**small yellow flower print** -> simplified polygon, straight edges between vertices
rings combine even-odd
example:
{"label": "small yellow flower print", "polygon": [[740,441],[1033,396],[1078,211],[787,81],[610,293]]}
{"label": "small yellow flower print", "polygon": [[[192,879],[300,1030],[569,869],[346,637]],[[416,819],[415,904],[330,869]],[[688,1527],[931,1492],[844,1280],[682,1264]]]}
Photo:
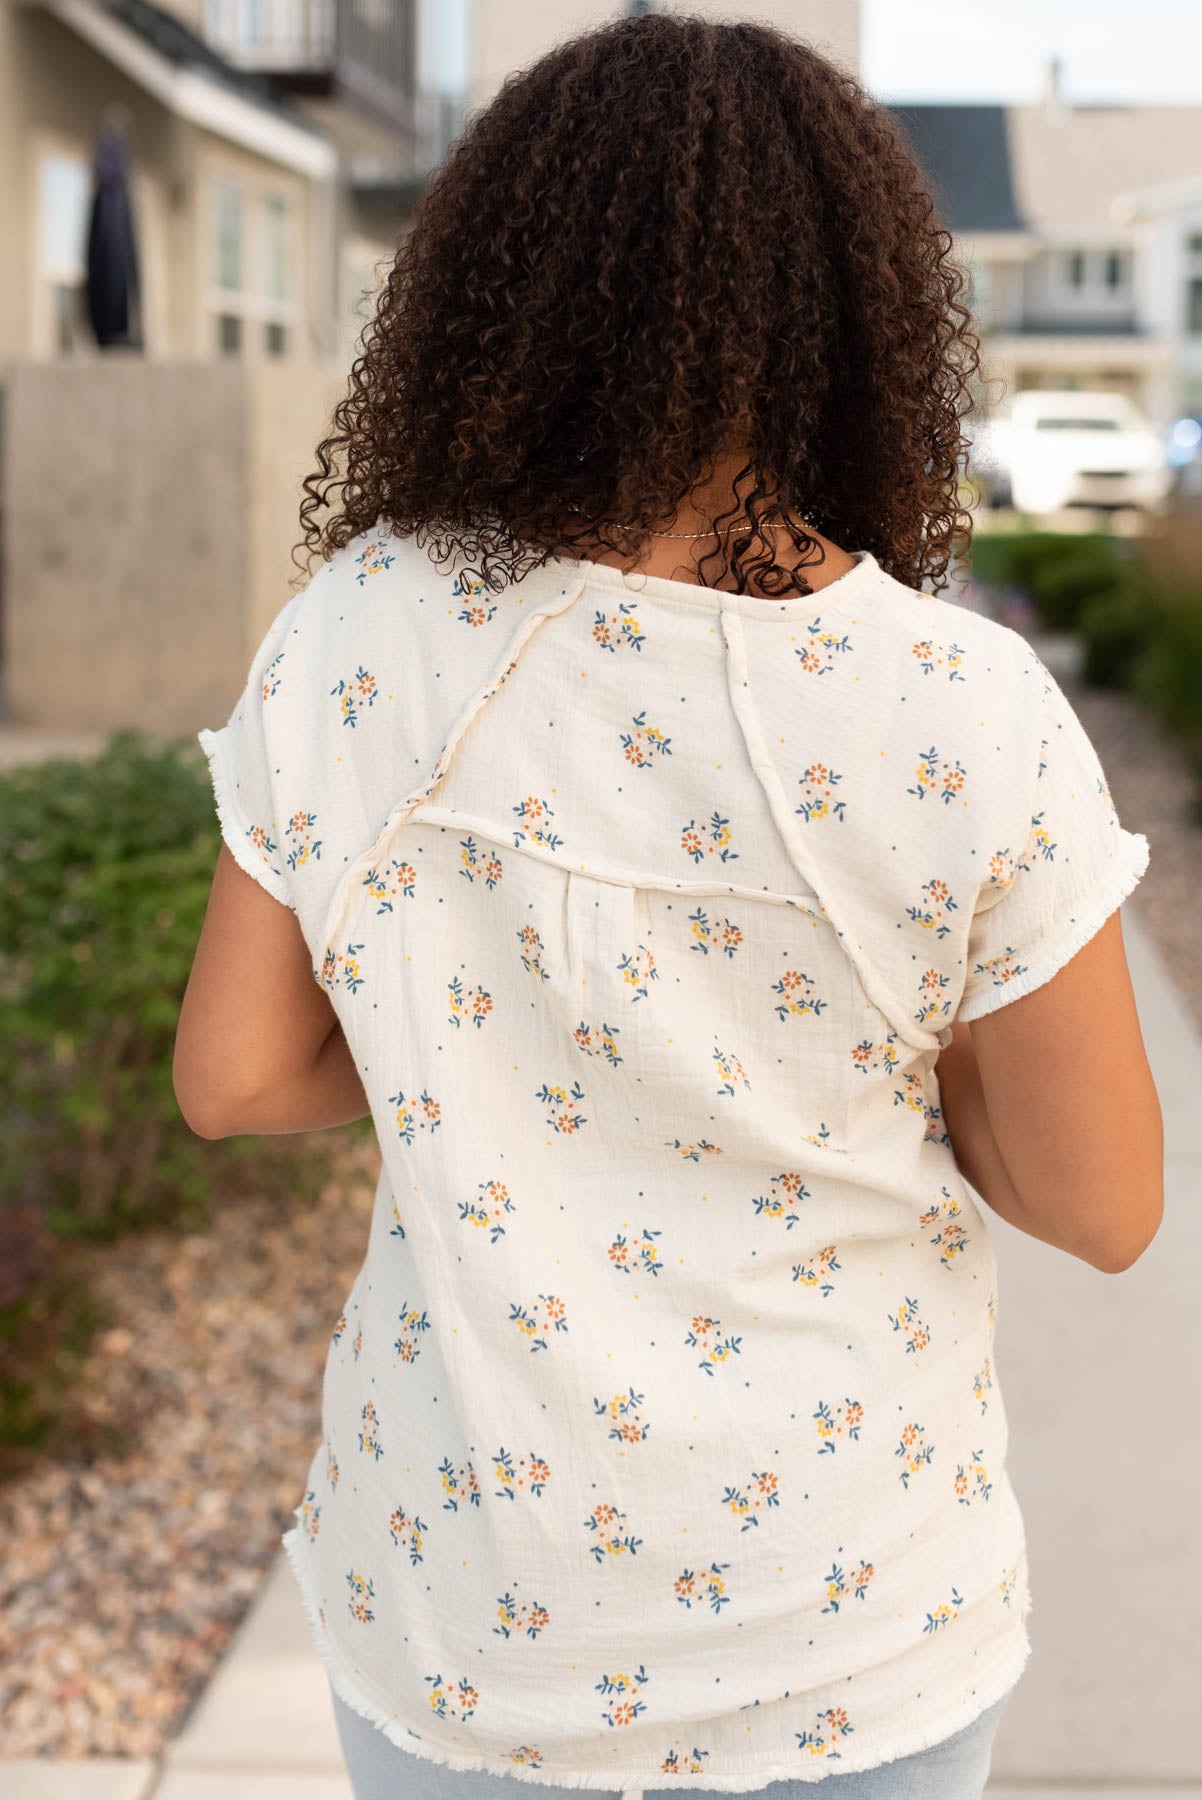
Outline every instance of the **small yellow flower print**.
{"label": "small yellow flower print", "polygon": [[808,766],[799,780],[801,800],[794,810],[806,823],[832,817],[844,821],[846,801],[835,798],[835,788],[844,777],[821,762],[815,762]]}
{"label": "small yellow flower print", "polygon": [[834,1453],[837,1448],[837,1440],[844,1436],[849,1440],[858,1440],[864,1417],[864,1407],[858,1402],[846,1397],[844,1403],[832,1410],[827,1403],[820,1401],[812,1417],[817,1421],[816,1432],[819,1439],[819,1453]]}
{"label": "small yellow flower print", "polygon": [[731,1053],[724,1051],[715,1043],[712,1056],[719,1079],[718,1095],[734,1097],[739,1083],[746,1090],[750,1089],[751,1083],[739,1058]]}
{"label": "small yellow flower print", "polygon": [[387,570],[395,560],[394,556],[386,552],[384,544],[378,540],[366,545],[363,552],[354,560],[359,572],[355,578],[361,587],[365,584],[367,577]]}
{"label": "small yellow flower print", "polygon": [[518,1603],[512,1593],[507,1592],[496,1601],[499,1624],[493,1627],[494,1632],[506,1639],[521,1633],[532,1639],[536,1638],[550,1623],[550,1615],[546,1607],[536,1602]]}
{"label": "small yellow flower print", "polygon": [[684,1339],[686,1345],[701,1349],[703,1355],[697,1366],[712,1378],[715,1368],[727,1361],[732,1355],[741,1354],[742,1338],[728,1334],[724,1334],[719,1320],[696,1314],[692,1320],[691,1327]]}
{"label": "small yellow flower print", "polygon": [[945,879],[933,878],[922,885],[920,901],[907,909],[907,916],[924,929],[932,931],[936,937],[944,938],[952,929],[948,916],[958,908]]}
{"label": "small yellow flower print", "polygon": [[758,1527],[763,1513],[769,1509],[779,1507],[780,1498],[778,1478],[773,1472],[752,1472],[746,1482],[738,1487],[728,1485],[723,1495],[722,1504],[731,1514],[739,1519],[741,1532]]}
{"label": "small yellow flower print", "polygon": [[564,1301],[557,1296],[538,1294],[537,1301],[526,1306],[511,1301],[510,1320],[518,1325],[519,1333],[527,1342],[532,1352],[547,1348],[550,1335],[568,1330]]}
{"label": "small yellow flower print", "polygon": [[1031,818],[1031,840],[1042,859],[1049,862],[1054,861],[1057,845],[1051,840],[1050,835],[1043,822],[1045,813],[1041,812]]}
{"label": "small yellow flower print", "polygon": [[681,829],[680,847],[699,865],[707,857],[713,857],[722,862],[738,859],[738,853],[731,848],[730,821],[715,810],[705,824],[699,825],[695,817]]}
{"label": "small yellow flower print", "polygon": [[340,1471],[338,1461],[331,1445],[326,1441],[326,1469],[327,1479],[331,1488],[336,1490],[340,1477]]}
{"label": "small yellow flower print", "polygon": [[700,1161],[703,1155],[710,1156],[723,1154],[722,1148],[704,1139],[696,1142],[686,1143],[679,1139],[665,1141],[669,1148],[674,1148],[686,1160]]}
{"label": "small yellow flower print", "polygon": [[925,1024],[934,1018],[945,1016],[950,1011],[952,1002],[946,991],[950,985],[950,977],[934,966],[923,969],[918,983],[920,1004],[913,1016],[917,1022]]}
{"label": "small yellow flower print", "polygon": [[846,1572],[838,1563],[833,1563],[830,1573],[822,1578],[827,1602],[820,1611],[837,1614],[840,1609],[840,1602],[848,1596],[849,1591],[858,1600],[864,1599],[875,1571],[871,1563],[861,1558],[858,1568]]}
{"label": "small yellow flower print", "polygon": [[949,1601],[942,1603],[926,1615],[926,1622],[923,1627],[924,1634],[932,1633],[945,1626],[959,1615],[959,1611],[963,1604],[963,1599],[953,1586]]}
{"label": "small yellow flower print", "polygon": [[940,1190],[943,1200],[938,1200],[920,1216],[919,1223],[923,1226],[935,1225],[939,1227],[929,1241],[940,1248],[940,1263],[951,1268],[970,1241],[960,1219],[961,1209],[959,1201],[951,1196],[944,1185]]}
{"label": "small yellow flower print", "polygon": [[821,617],[813,620],[807,628],[808,637],[805,644],[794,648],[801,667],[808,674],[823,675],[834,670],[836,656],[851,652],[852,646],[848,635],[839,636],[823,627]]}
{"label": "small yellow flower print", "polygon": [[632,718],[632,731],[619,733],[627,763],[636,768],[651,768],[657,758],[671,754],[670,741],[658,727],[647,726],[645,709]]}
{"label": "small yellow flower print", "polygon": [[987,1395],[993,1384],[992,1375],[991,1359],[987,1357],[982,1368],[973,1379],[973,1395],[980,1403],[982,1415],[988,1410],[988,1400]]}
{"label": "small yellow flower print", "polygon": [[827,1004],[826,1000],[818,997],[812,978],[805,972],[792,969],[786,970],[779,980],[772,984],[772,991],[782,996],[780,1003],[773,1009],[782,1021],[791,1016],[819,1015]]}
{"label": "small yellow flower print", "polygon": [[909,1488],[910,1479],[924,1467],[930,1465],[934,1452],[934,1446],[925,1437],[925,1427],[913,1420],[903,1424],[899,1443],[894,1454],[902,1459],[903,1465],[900,1476],[903,1487]]}
{"label": "small yellow flower print", "polygon": [[836,1257],[836,1245],[829,1245],[821,1249],[810,1261],[793,1265],[793,1280],[807,1287],[816,1288],[824,1298],[834,1291],[834,1285],[828,1278],[830,1273],[842,1269]]}
{"label": "small yellow flower print", "polygon": [[612,1503],[598,1503],[589,1518],[584,1523],[585,1529],[593,1535],[594,1540],[589,1547],[590,1554],[599,1565],[609,1558],[636,1554],[643,1541],[632,1533],[625,1512]]}
{"label": "small yellow flower print", "polygon": [[936,748],[932,747],[929,751],[921,752],[916,774],[916,785],[905,790],[921,799],[930,794],[935,794],[947,804],[963,792],[967,778],[967,773],[958,760],[953,762],[941,758]]}
{"label": "small yellow flower print", "polygon": [[854,1067],[865,1074],[882,1070],[891,1074],[900,1062],[900,1052],[897,1047],[897,1034],[891,1031],[882,1042],[874,1044],[870,1039],[863,1040],[852,1049],[851,1054]]}
{"label": "small yellow flower print", "polygon": [[1027,966],[1018,961],[1017,956],[1012,947],[1007,947],[1004,951],[973,966],[973,974],[989,974],[994,987],[1002,986],[1027,972]]}
{"label": "small yellow flower print", "polygon": [[398,1316],[401,1323],[401,1335],[393,1344],[402,1363],[411,1364],[419,1358],[421,1335],[430,1329],[430,1323],[426,1311],[408,1308],[407,1302],[403,1302]]}
{"label": "small yellow flower print", "polygon": [[618,1728],[631,1724],[638,1715],[647,1709],[646,1702],[640,1697],[650,1678],[641,1662],[632,1676],[622,1673],[611,1676],[604,1673],[594,1689],[609,1700],[609,1706],[600,1714],[607,1724]]}
{"label": "small yellow flower print", "polygon": [[542,961],[544,950],[540,934],[532,925],[527,924],[518,928],[516,934],[521,948],[520,952],[522,964],[528,972],[536,975],[542,980],[549,980],[549,974]]}
{"label": "small yellow flower print", "polygon": [[540,1748],[523,1745],[508,1752],[509,1760],[518,1765],[537,1767],[541,1765],[543,1753]]}
{"label": "small yellow flower print", "polygon": [[474,628],[478,628],[491,621],[497,610],[497,604],[486,599],[489,591],[486,583],[481,579],[474,579],[461,574],[456,577],[451,589],[452,597],[462,599],[466,602],[457,615],[458,620]]}
{"label": "small yellow flower print", "polygon": [[439,1719],[465,1719],[472,1716],[481,1698],[476,1688],[464,1677],[454,1684],[444,1682],[442,1675],[432,1675],[424,1678],[431,1688],[429,1699],[431,1709]]}
{"label": "small yellow flower print", "polygon": [[631,1274],[637,1271],[657,1278],[664,1267],[653,1242],[663,1234],[657,1229],[644,1228],[641,1234],[628,1237],[624,1231],[617,1233],[609,1246],[608,1255],[610,1265],[621,1272]]}
{"label": "small yellow flower print", "polygon": [[481,1495],[478,1478],[470,1460],[461,1464],[454,1464],[448,1456],[439,1466],[442,1493],[446,1496],[443,1502],[443,1509],[457,1514],[461,1506],[471,1506],[480,1507]]}
{"label": "small yellow flower print", "polygon": [[393,858],[386,869],[372,868],[364,878],[362,885],[368,889],[369,897],[377,902],[377,915],[390,914],[395,911],[395,902],[400,899],[412,899],[415,895],[417,872],[411,863]]}
{"label": "small yellow flower print", "polygon": [[356,994],[365,981],[357,955],[363,948],[363,943],[347,945],[344,951],[338,953],[331,947],[327,948],[322,964],[321,979],[325,986],[333,990],[341,986]]}
{"label": "small yellow flower print", "polygon": [[966,652],[956,644],[946,646],[931,639],[924,639],[912,645],[912,652],[925,674],[945,672],[951,681],[964,680],[963,665]]}
{"label": "small yellow flower print", "polygon": [[674,1747],[668,1753],[661,1762],[659,1772],[671,1776],[682,1774],[699,1774],[704,1772],[704,1759],[708,1757],[709,1751],[695,1747],[683,1754]]}
{"label": "small yellow flower print", "polygon": [[1018,1574],[1018,1566],[1016,1562],[1004,1575],[999,1587],[1003,1604],[1009,1606],[1016,1587]]}
{"label": "small yellow flower print", "polygon": [[814,1728],[795,1734],[799,1747],[811,1757],[840,1758],[842,1753],[836,1746],[855,1729],[849,1722],[849,1716],[844,1708],[833,1707],[817,1715]]}
{"label": "small yellow flower print", "polygon": [[573,1034],[578,1047],[588,1055],[603,1055],[612,1066],[624,1061],[617,1048],[617,1039],[620,1034],[619,1028],[604,1023],[599,1027],[590,1027],[586,1021],[582,1020]]}
{"label": "small yellow flower print", "polygon": [[470,989],[466,989],[460,977],[455,975],[448,984],[450,1011],[448,1021],[458,1027],[466,1019],[479,1029],[493,1010],[492,995],[479,984]]}
{"label": "small yellow flower print", "polygon": [[469,834],[465,839],[460,841],[461,856],[459,873],[474,884],[478,878],[488,890],[494,889],[503,877],[503,865],[500,856],[494,851],[481,853],[473,837]]}
{"label": "small yellow flower print", "polygon": [[718,1614],[723,1605],[729,1604],[730,1596],[726,1589],[725,1573],[730,1564],[713,1562],[698,1574],[687,1568],[674,1580],[673,1587],[677,1600],[691,1611],[695,1600],[701,1605]]}
{"label": "small yellow flower print", "polygon": [[639,623],[633,603],[621,602],[616,613],[596,612],[592,631],[593,643],[601,649],[614,654],[620,648],[629,648],[640,652],[646,640],[640,629]]}
{"label": "small yellow flower print", "polygon": [[321,1504],[316,1503],[314,1490],[307,1490],[301,1507],[300,1522],[303,1530],[311,1542],[319,1535],[320,1525]]}
{"label": "small yellow flower print", "polygon": [[356,1622],[365,1623],[374,1621],[375,1615],[368,1602],[374,1597],[374,1586],[371,1579],[350,1569],[346,1576],[349,1589],[348,1608],[351,1616]]}
{"label": "small yellow flower print", "polygon": [[570,1103],[582,1101],[586,1095],[577,1081],[569,1089],[544,1083],[536,1092],[536,1097],[548,1108],[547,1123],[560,1135],[575,1135],[587,1120],[586,1115],[570,1110]]}
{"label": "small yellow flower print", "polygon": [[389,1519],[389,1530],[394,1544],[402,1548],[407,1546],[411,1566],[415,1566],[424,1560],[422,1552],[427,1526],[415,1515],[411,1517],[399,1506],[391,1512]]}
{"label": "small yellow flower print", "polygon": [[953,1485],[958,1501],[969,1506],[978,1498],[988,1501],[992,1488],[983,1459],[983,1450],[969,1451],[969,1465],[961,1464],[957,1466]]}
{"label": "small yellow flower print", "polygon": [[650,983],[659,979],[654,955],[646,945],[640,944],[634,952],[623,953],[616,966],[622,977],[624,984],[632,990],[631,995],[632,1002],[648,997]]}
{"label": "small yellow flower print", "polygon": [[314,860],[320,860],[322,841],[314,836],[314,827],[316,823],[316,814],[300,810],[292,815],[284,833],[291,846],[287,858],[288,866],[295,870]]}
{"label": "small yellow flower print", "polygon": [[793,1209],[801,1202],[811,1197],[800,1175],[795,1173],[783,1172],[770,1179],[768,1195],[753,1196],[752,1202],[756,1216],[779,1220],[784,1219],[787,1230],[791,1230],[794,1224],[798,1223],[800,1215]]}
{"label": "small yellow flower print", "polygon": [[417,1101],[407,1098],[402,1090],[389,1098],[388,1104],[396,1107],[396,1119],[398,1134],[403,1142],[411,1144],[418,1130],[433,1132],[441,1121],[441,1104],[435,1100],[423,1089]]}
{"label": "small yellow flower print", "polygon": [[907,1353],[918,1353],[927,1348],[930,1342],[930,1333],[918,1310],[918,1300],[907,1297],[898,1308],[897,1313],[888,1315],[891,1325],[895,1331],[900,1331],[905,1335]]}
{"label": "small yellow flower print", "polygon": [[378,1434],[378,1422],[374,1404],[369,1399],[361,1409],[362,1428],[358,1435],[359,1447],[378,1461],[383,1453]]}
{"label": "small yellow flower print", "polygon": [[698,906],[697,910],[688,916],[692,931],[691,949],[707,955],[711,948],[725,953],[728,960],[732,960],[743,941],[742,929],[725,918],[719,923],[711,920],[702,907]]}
{"label": "small yellow flower print", "polygon": [[608,1436],[625,1444],[645,1441],[651,1426],[642,1419],[640,1410],[645,1398],[631,1386],[625,1394],[614,1395],[608,1402],[594,1398],[594,1416],[607,1419],[610,1424]]}
{"label": "small yellow flower print", "polygon": [[495,1243],[506,1234],[502,1216],[513,1213],[514,1205],[505,1182],[496,1179],[478,1183],[477,1198],[460,1202],[459,1216],[461,1221],[480,1229],[487,1229],[491,1242]]}
{"label": "small yellow flower print", "polygon": [[340,700],[339,712],[344,726],[356,728],[363,711],[372,707],[377,696],[377,679],[361,665],[351,677],[340,679],[330,691],[331,696],[338,696]]}
{"label": "small yellow flower print", "polygon": [[537,796],[528,796],[510,808],[519,817],[513,833],[515,847],[520,847],[525,842],[534,843],[553,851],[562,848],[564,840],[549,828],[549,821],[554,815],[553,811],[545,800]]}
{"label": "small yellow flower print", "polygon": [[494,1476],[501,1485],[495,1490],[496,1496],[512,1500],[520,1493],[540,1500],[551,1477],[550,1467],[546,1460],[533,1453],[518,1458],[501,1448],[493,1458]]}

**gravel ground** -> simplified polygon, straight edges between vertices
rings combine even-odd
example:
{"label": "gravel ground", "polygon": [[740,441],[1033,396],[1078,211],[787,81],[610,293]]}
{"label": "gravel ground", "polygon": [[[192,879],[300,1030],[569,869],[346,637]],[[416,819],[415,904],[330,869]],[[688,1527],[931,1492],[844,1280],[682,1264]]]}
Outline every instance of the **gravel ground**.
{"label": "gravel ground", "polygon": [[343,1175],[313,1201],[287,1208],[257,1197],[221,1204],[204,1235],[134,1237],[96,1252],[96,1288],[118,1322],[98,1336],[83,1375],[90,1412],[132,1430],[132,1449],[82,1465],[49,1461],[0,1490],[0,1756],[153,1757],[178,1732],[275,1556],[320,1433],[320,1377],[330,1333],[366,1249],[379,1152],[355,1147]]}
{"label": "gravel ground", "polygon": [[[379,1152],[355,1149],[344,1175],[313,1204],[288,1210],[256,1198],[224,1204],[203,1236],[133,1238],[97,1253],[97,1285],[119,1322],[100,1337],[86,1371],[92,1409],[102,1418],[138,1420],[132,1452],[79,1466],[51,1462],[0,1491],[0,1690],[0,1755],[155,1757],[182,1726],[277,1551],[320,1433],[320,1381],[330,1331],[365,1251]],[[1129,901],[1154,936],[1202,1025],[1202,827],[1189,816],[1189,774],[1178,751],[1137,706],[1122,696],[1083,690],[1074,678],[1071,646],[1035,638],[1096,743],[1123,824],[1150,839],[1149,870]]]}

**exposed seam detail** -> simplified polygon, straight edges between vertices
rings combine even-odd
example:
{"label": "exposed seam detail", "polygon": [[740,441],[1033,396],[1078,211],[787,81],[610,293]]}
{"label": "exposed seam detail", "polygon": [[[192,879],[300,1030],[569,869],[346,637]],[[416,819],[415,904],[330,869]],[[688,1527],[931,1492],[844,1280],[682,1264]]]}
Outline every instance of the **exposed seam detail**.
{"label": "exposed seam detail", "polygon": [[334,943],[348,908],[350,895],[356,880],[383,857],[393,836],[414,809],[439,784],[448,771],[456,747],[475,716],[506,680],[527,641],[547,619],[567,610],[578,600],[586,585],[582,579],[564,588],[558,599],[547,601],[522,617],[486,682],[469,697],[444,742],[429,775],[419,787],[410,790],[391,810],[372,842],[348,867],[340,878],[327,911],[320,947],[322,955]]}
{"label": "exposed seam detail", "polygon": [[642,872],[619,867],[603,871],[594,866],[568,864],[561,856],[536,843],[526,841],[516,844],[496,822],[454,808],[418,802],[420,813],[416,822],[468,831],[479,837],[507,846],[513,853],[526,856],[561,870],[566,875],[579,875],[614,885],[678,894],[684,897],[720,896],[729,898],[754,900],[788,907],[821,917],[821,904],[808,894],[786,895],[771,890],[714,881],[679,881],[653,871]]}
{"label": "exposed seam detail", "polygon": [[751,707],[741,615],[724,609],[721,614],[723,640],[727,655],[727,672],[731,703],[742,734],[751,766],[763,789],[774,820],[791,860],[818,896],[842,946],[856,970],[868,997],[907,1044],[921,1050],[942,1048],[945,1036],[917,1025],[895,999],[886,982],[849,927],[841,906],[833,906],[825,891],[825,878],[790,810],[776,769],[769,759],[760,729]]}

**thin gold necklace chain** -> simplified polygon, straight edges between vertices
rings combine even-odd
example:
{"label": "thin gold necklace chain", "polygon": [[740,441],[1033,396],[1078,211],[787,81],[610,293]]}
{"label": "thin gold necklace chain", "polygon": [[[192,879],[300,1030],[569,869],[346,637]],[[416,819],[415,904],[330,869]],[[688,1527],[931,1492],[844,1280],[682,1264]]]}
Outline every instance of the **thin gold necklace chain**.
{"label": "thin gold necklace chain", "polygon": [[[714,528],[708,531],[684,533],[651,532],[647,534],[659,538],[671,538],[694,539],[705,538],[717,535],[729,535],[734,532],[750,528],[745,525],[735,525],[721,530]],[[787,523],[783,523],[762,525],[756,529],[777,531],[790,529]]]}

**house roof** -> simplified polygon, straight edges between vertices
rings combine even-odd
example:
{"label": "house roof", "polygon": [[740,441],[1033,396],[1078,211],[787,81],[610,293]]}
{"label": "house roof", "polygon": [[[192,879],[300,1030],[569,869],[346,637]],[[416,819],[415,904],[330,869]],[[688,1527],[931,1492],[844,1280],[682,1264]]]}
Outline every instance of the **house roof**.
{"label": "house roof", "polygon": [[1194,177],[1202,183],[1202,107],[1167,105],[1110,105],[1041,102],[1023,105],[965,104],[894,105],[889,107],[923,166],[944,225],[958,234],[1033,230],[1040,233],[1097,231],[1100,236],[1114,233],[1116,196]]}
{"label": "house roof", "polygon": [[1025,225],[1014,191],[1005,107],[991,104],[918,104],[891,106],[893,114],[923,166],[943,224],[954,232],[1021,231]]}
{"label": "house roof", "polygon": [[1180,105],[1110,106],[1075,104],[1050,112],[1036,103],[1006,109],[1011,160],[1018,203],[1030,225],[1042,230],[1096,228],[1113,230],[1112,202],[1120,192],[1202,174],[1202,107]]}

